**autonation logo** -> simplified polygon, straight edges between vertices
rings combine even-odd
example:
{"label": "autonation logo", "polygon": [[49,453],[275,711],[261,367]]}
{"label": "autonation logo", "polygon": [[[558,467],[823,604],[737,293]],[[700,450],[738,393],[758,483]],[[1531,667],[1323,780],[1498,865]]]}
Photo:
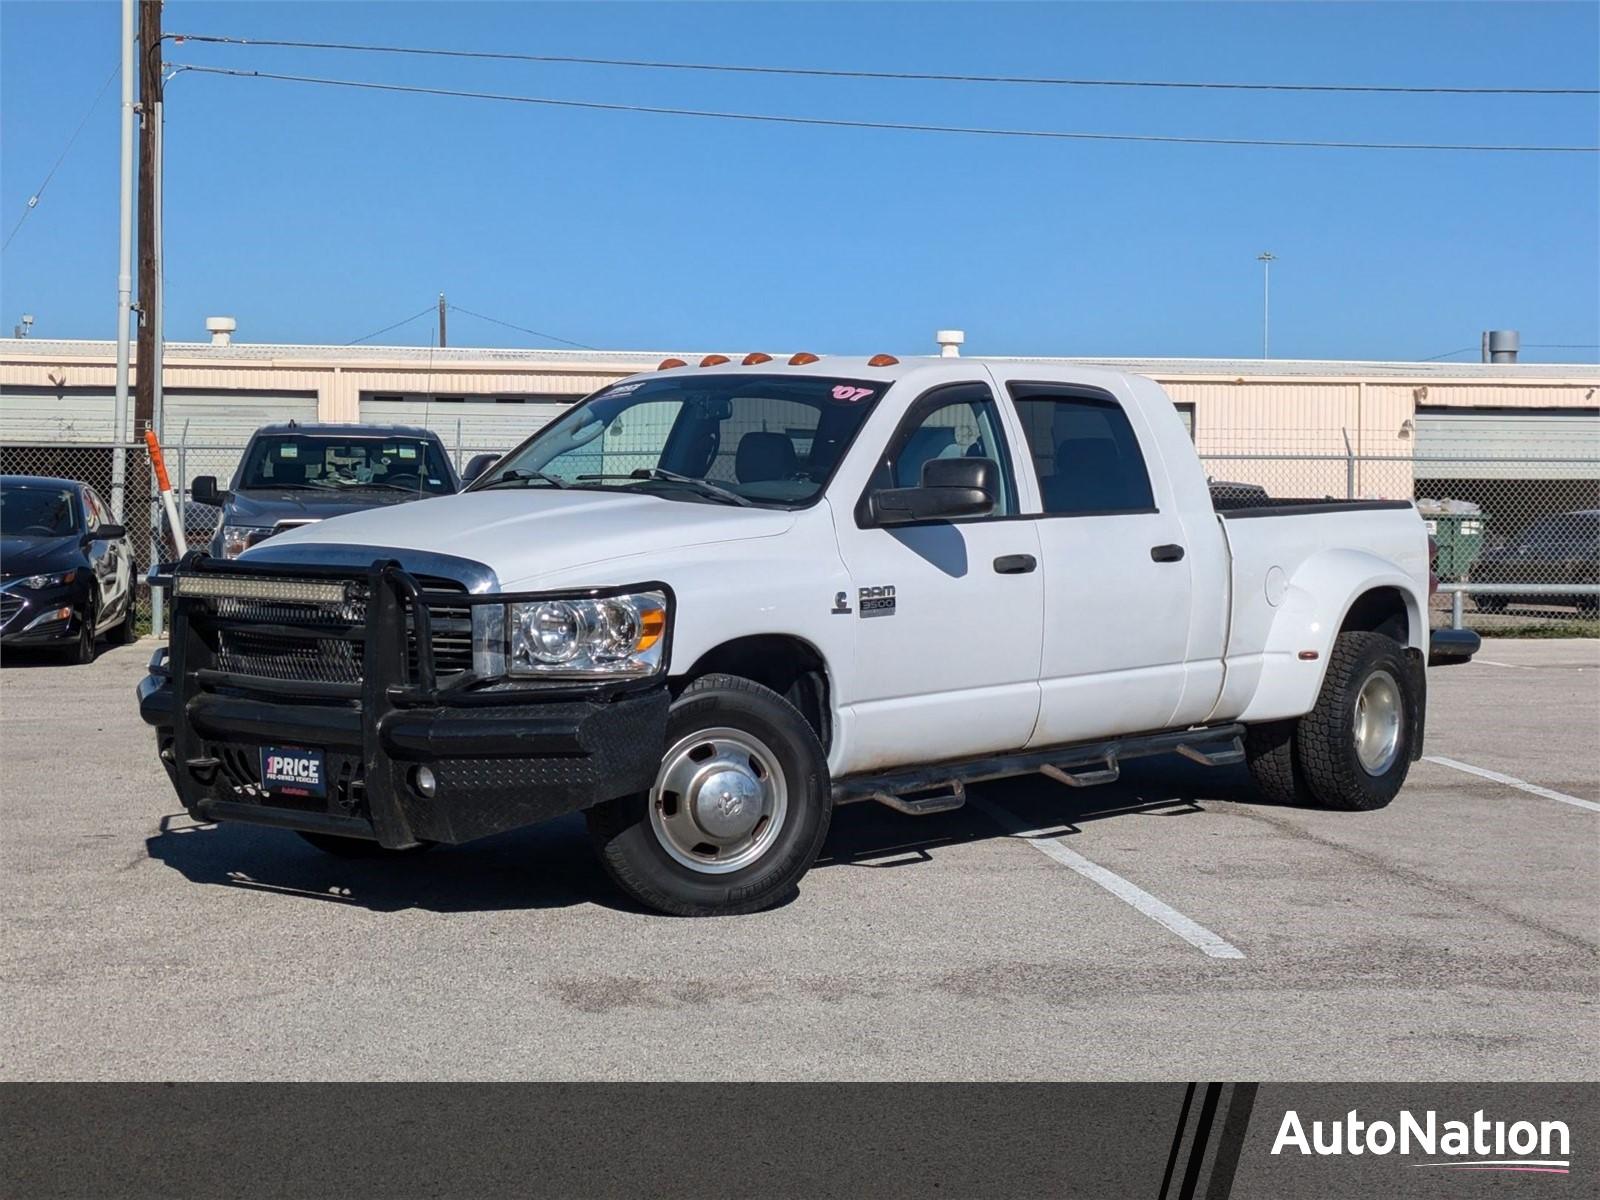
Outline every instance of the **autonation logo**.
{"label": "autonation logo", "polygon": [[1563,1121],[1488,1120],[1482,1110],[1474,1112],[1470,1121],[1440,1119],[1432,1109],[1419,1118],[1409,1110],[1401,1110],[1396,1120],[1363,1120],[1356,1109],[1332,1121],[1312,1120],[1309,1133],[1297,1110],[1286,1110],[1271,1152],[1275,1156],[1292,1150],[1306,1156],[1419,1155],[1442,1160],[1407,1164],[1416,1167],[1439,1167],[1475,1171],[1498,1171],[1569,1174],[1570,1133]]}

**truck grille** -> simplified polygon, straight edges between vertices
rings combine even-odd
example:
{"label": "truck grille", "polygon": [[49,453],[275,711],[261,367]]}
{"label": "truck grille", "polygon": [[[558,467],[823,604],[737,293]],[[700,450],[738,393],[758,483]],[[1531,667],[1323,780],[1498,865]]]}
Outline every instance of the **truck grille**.
{"label": "truck grille", "polygon": [[359,684],[362,679],[363,644],[358,636],[351,636],[347,627],[365,620],[367,599],[358,587],[352,587],[350,598],[340,603],[287,603],[228,598],[213,599],[209,603],[215,617],[260,628],[224,628],[218,633],[217,667],[228,673],[276,680]]}
{"label": "truck grille", "polygon": [[[218,631],[217,668],[229,674],[282,681],[360,685],[364,675],[364,647],[359,628],[366,620],[368,599],[359,585],[353,585],[348,599],[337,603],[309,603],[217,598],[207,601],[213,615],[228,624]],[[429,609],[435,680],[442,683],[472,668],[472,607],[465,604],[433,603]],[[427,591],[465,595],[465,589],[453,580],[422,576],[417,582]],[[408,611],[405,618],[408,660],[413,679],[418,678],[419,664],[414,623]]]}
{"label": "truck grille", "polygon": [[[436,680],[442,681],[472,668],[472,630],[471,605],[429,604],[429,619]],[[437,577],[420,576],[417,582],[427,591],[465,594],[465,588],[454,581]],[[408,656],[415,672],[417,662],[415,630],[407,619]]]}

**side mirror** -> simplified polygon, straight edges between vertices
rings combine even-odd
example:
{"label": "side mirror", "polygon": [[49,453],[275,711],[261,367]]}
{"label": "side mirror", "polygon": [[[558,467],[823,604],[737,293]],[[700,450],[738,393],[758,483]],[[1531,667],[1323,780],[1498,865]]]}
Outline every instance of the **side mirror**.
{"label": "side mirror", "polygon": [[197,503],[220,507],[225,503],[226,493],[218,488],[216,477],[208,475],[195,477],[191,485],[191,499]]}
{"label": "side mirror", "polygon": [[469,460],[461,476],[463,484],[471,483],[479,477],[493,465],[502,456],[491,453],[483,453],[474,456]]}
{"label": "side mirror", "polygon": [[126,536],[125,526],[108,523],[103,523],[90,534],[94,541],[105,541],[121,539]]}
{"label": "side mirror", "polygon": [[880,490],[867,496],[866,514],[869,525],[886,526],[933,520],[947,520],[992,514],[1000,492],[999,466],[994,460],[981,458],[931,459],[923,465],[921,486]]}

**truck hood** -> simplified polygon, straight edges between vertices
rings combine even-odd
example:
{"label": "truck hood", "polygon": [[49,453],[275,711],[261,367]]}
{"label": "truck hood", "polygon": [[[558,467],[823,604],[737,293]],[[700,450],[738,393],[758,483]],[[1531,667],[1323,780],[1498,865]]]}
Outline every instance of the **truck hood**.
{"label": "truck hood", "polygon": [[344,491],[287,489],[252,489],[232,493],[225,508],[225,522],[232,525],[271,527],[282,521],[313,521],[376,508],[383,508],[416,500],[418,495],[381,489]]}
{"label": "truck hood", "polygon": [[288,530],[246,552],[244,557],[259,562],[363,564],[387,556],[423,573],[440,573],[422,566],[416,555],[442,556],[484,564],[496,574],[500,590],[512,590],[540,576],[597,563],[705,544],[774,536],[787,530],[796,519],[790,511],[739,507],[611,491],[587,490],[522,489],[473,492],[419,501],[396,508],[364,511]]}

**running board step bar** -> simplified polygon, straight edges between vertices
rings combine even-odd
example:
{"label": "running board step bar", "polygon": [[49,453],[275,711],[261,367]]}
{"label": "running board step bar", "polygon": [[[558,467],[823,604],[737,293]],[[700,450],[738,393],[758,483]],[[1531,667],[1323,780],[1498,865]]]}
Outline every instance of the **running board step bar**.
{"label": "running board step bar", "polygon": [[1221,766],[1243,761],[1242,725],[1231,724],[1204,729],[1175,730],[1096,742],[1065,745],[836,779],[831,787],[836,806],[873,800],[910,815],[925,815],[959,808],[965,800],[965,786],[978,782],[1039,772],[1075,788],[1115,782],[1123,761],[1171,752],[1207,766]]}
{"label": "running board step bar", "polygon": [[1120,776],[1120,765],[1114,756],[1108,752],[1101,768],[1070,771],[1049,763],[1042,764],[1039,768],[1039,773],[1071,787],[1089,787],[1116,782]]}
{"label": "running board step bar", "polygon": [[1217,767],[1237,764],[1245,761],[1245,751],[1241,737],[1234,737],[1231,741],[1222,744],[1200,745],[1182,744],[1176,747],[1175,753],[1201,765],[1209,767]]}
{"label": "running board step bar", "polygon": [[936,788],[923,793],[903,795],[880,791],[870,797],[877,802],[906,815],[920,816],[960,809],[966,802],[965,785],[959,780],[951,780]]}

